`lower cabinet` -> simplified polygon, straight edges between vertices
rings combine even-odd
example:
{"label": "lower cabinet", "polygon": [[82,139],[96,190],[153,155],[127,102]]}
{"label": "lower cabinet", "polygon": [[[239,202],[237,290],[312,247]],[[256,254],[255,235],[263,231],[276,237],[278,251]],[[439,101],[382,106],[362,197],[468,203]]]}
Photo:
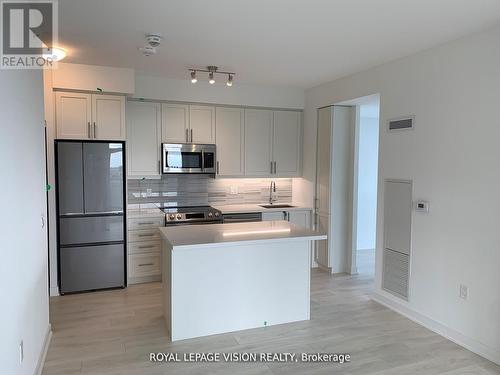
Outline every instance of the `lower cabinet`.
{"label": "lower cabinet", "polygon": [[159,228],[164,225],[164,215],[154,216],[134,217],[128,219],[128,240],[127,244],[128,256],[128,284],[134,284],[161,280],[161,246]]}

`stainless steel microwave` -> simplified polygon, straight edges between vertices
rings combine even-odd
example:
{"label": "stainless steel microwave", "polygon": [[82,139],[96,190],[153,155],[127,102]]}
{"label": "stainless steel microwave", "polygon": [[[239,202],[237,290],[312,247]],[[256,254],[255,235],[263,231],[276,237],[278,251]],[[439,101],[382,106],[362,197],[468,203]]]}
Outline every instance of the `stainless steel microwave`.
{"label": "stainless steel microwave", "polygon": [[216,170],[215,166],[216,160],[216,144],[170,144],[164,143],[162,146],[162,171],[164,174],[173,173],[180,173],[215,174]]}

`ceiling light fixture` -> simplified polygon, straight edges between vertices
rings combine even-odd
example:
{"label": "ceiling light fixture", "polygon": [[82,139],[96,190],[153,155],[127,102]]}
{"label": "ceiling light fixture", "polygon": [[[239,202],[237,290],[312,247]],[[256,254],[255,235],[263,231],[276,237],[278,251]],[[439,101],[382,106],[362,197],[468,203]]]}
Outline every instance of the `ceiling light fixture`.
{"label": "ceiling light fixture", "polygon": [[233,83],[233,78],[236,74],[233,72],[229,72],[219,71],[217,66],[207,66],[206,69],[189,69],[192,83],[196,83],[197,81],[196,74],[197,72],[201,72],[208,73],[208,78],[209,78],[208,82],[213,85],[215,82],[215,74],[223,74],[228,76],[226,83],[227,86],[231,87]]}
{"label": "ceiling light fixture", "polygon": [[64,49],[59,47],[52,47],[50,48],[44,49],[42,57],[47,60],[50,60],[55,62],[60,61],[66,57],[68,52]]}

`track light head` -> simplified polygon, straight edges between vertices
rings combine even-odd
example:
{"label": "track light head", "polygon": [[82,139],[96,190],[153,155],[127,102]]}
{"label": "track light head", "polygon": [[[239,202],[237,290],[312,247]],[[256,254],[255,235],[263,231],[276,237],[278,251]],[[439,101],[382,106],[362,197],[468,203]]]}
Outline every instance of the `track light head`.
{"label": "track light head", "polygon": [[228,77],[228,79],[226,83],[227,86],[230,87],[233,85],[233,78],[232,74],[229,74]]}
{"label": "track light head", "polygon": [[209,73],[209,82],[210,84],[214,84],[215,83],[214,74],[212,71],[210,72]]}
{"label": "track light head", "polygon": [[191,83],[196,83],[197,81],[196,75],[196,71],[191,71]]}

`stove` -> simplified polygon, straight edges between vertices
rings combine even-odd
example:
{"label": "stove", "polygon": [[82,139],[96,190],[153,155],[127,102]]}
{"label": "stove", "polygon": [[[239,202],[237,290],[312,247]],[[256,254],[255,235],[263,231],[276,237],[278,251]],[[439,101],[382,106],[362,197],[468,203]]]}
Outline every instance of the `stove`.
{"label": "stove", "polygon": [[182,207],[160,206],[160,210],[166,214],[166,226],[175,225],[200,224],[222,223],[222,212],[210,206],[186,206]]}

